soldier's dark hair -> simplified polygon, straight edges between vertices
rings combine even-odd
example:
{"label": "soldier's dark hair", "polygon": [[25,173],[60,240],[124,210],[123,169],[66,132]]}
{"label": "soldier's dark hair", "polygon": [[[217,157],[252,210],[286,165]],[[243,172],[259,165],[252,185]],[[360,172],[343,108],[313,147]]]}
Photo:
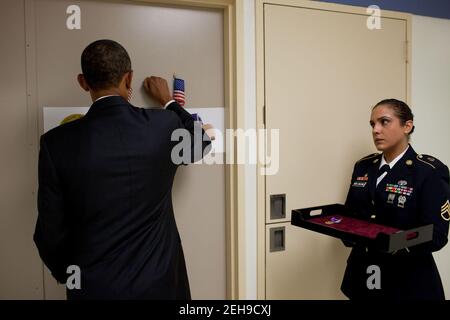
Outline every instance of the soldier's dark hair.
{"label": "soldier's dark hair", "polygon": [[117,42],[110,40],[98,40],[88,45],[84,50],[81,56],[81,66],[84,77],[87,83],[92,90],[108,89],[114,87],[118,87],[125,73],[131,71],[131,60],[126,50]]}
{"label": "soldier's dark hair", "polygon": [[[392,99],[385,99],[379,102],[374,106],[372,110],[376,108],[381,105],[386,105],[393,109],[394,112],[396,116],[400,119],[400,122],[403,126],[409,120],[413,121],[414,120],[414,116],[409,106],[404,102],[400,100],[394,99],[390,98]],[[415,126],[414,125],[409,135],[410,135],[414,132],[415,128]]]}

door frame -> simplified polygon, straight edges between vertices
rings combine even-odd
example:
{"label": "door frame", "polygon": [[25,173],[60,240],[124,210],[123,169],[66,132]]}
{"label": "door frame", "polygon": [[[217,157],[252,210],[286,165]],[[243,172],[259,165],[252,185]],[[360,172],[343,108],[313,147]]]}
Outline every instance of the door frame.
{"label": "door frame", "polygon": [[[306,0],[256,0],[256,6],[255,14],[256,28],[256,121],[258,130],[266,128],[265,123],[265,67],[264,63],[265,57],[264,24],[264,7],[267,5],[276,5],[330,11],[363,15],[370,16],[367,12],[365,7],[359,7],[347,5],[328,3]],[[264,170],[264,166],[258,161],[257,168],[257,275],[257,295],[258,299],[265,299],[266,297],[266,222],[266,180],[264,175],[260,174]],[[411,30],[411,14],[404,13],[386,10],[382,10],[381,17],[401,19],[405,20],[407,25],[406,32],[406,37],[405,54],[407,63],[406,74],[406,80],[407,103],[411,102]],[[258,147],[262,149],[258,153],[266,155],[265,145],[265,141],[258,141]]]}
{"label": "door frame", "polygon": [[[217,9],[222,10],[224,17],[224,66],[225,120],[225,128],[235,129],[244,127],[244,65],[243,42],[243,18],[244,5],[242,0],[88,0],[90,1],[134,3],[163,5],[173,7],[211,9]],[[226,299],[244,299],[246,294],[245,253],[245,227],[244,205],[245,195],[244,167],[235,165],[225,165],[225,190],[226,266]],[[37,99],[36,74],[36,40],[34,36],[35,8],[35,0],[23,0],[25,4],[27,83],[27,111],[28,115],[27,128],[27,137],[29,146],[31,150],[31,159],[37,159],[39,150],[40,124]],[[232,159],[228,156],[233,163],[237,163],[239,148],[231,151]],[[38,186],[34,186],[33,191],[35,196]]]}

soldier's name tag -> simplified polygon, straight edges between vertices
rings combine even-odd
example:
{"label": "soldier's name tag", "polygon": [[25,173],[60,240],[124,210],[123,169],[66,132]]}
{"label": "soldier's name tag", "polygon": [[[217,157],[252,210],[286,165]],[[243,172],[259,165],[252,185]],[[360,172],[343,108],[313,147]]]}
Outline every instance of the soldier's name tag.
{"label": "soldier's name tag", "polygon": [[368,179],[368,176],[364,176],[362,177],[357,177],[357,181],[368,181],[369,177]]}
{"label": "soldier's name tag", "polygon": [[362,188],[366,186],[367,184],[367,182],[355,181],[352,185],[352,187],[357,187]]}

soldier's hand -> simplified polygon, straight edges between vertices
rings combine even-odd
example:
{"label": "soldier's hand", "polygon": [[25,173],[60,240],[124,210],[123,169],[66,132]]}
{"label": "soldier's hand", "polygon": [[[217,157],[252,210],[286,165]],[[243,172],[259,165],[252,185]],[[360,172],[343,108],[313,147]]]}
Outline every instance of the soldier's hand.
{"label": "soldier's hand", "polygon": [[151,76],[152,77],[147,77],[144,81],[143,85],[148,94],[156,100],[163,106],[172,99],[167,82],[165,79],[159,77]]}

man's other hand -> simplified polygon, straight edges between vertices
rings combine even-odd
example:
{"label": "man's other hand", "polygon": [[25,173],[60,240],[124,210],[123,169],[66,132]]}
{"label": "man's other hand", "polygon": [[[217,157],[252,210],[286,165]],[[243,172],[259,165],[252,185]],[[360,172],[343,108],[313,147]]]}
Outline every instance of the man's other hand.
{"label": "man's other hand", "polygon": [[214,127],[210,124],[204,124],[202,127],[202,128],[208,136],[209,136],[210,140],[215,140],[216,136],[215,137],[215,132]]}
{"label": "man's other hand", "polygon": [[143,84],[148,94],[161,104],[161,106],[163,106],[172,99],[167,82],[165,79],[158,77],[152,76],[145,79]]}

